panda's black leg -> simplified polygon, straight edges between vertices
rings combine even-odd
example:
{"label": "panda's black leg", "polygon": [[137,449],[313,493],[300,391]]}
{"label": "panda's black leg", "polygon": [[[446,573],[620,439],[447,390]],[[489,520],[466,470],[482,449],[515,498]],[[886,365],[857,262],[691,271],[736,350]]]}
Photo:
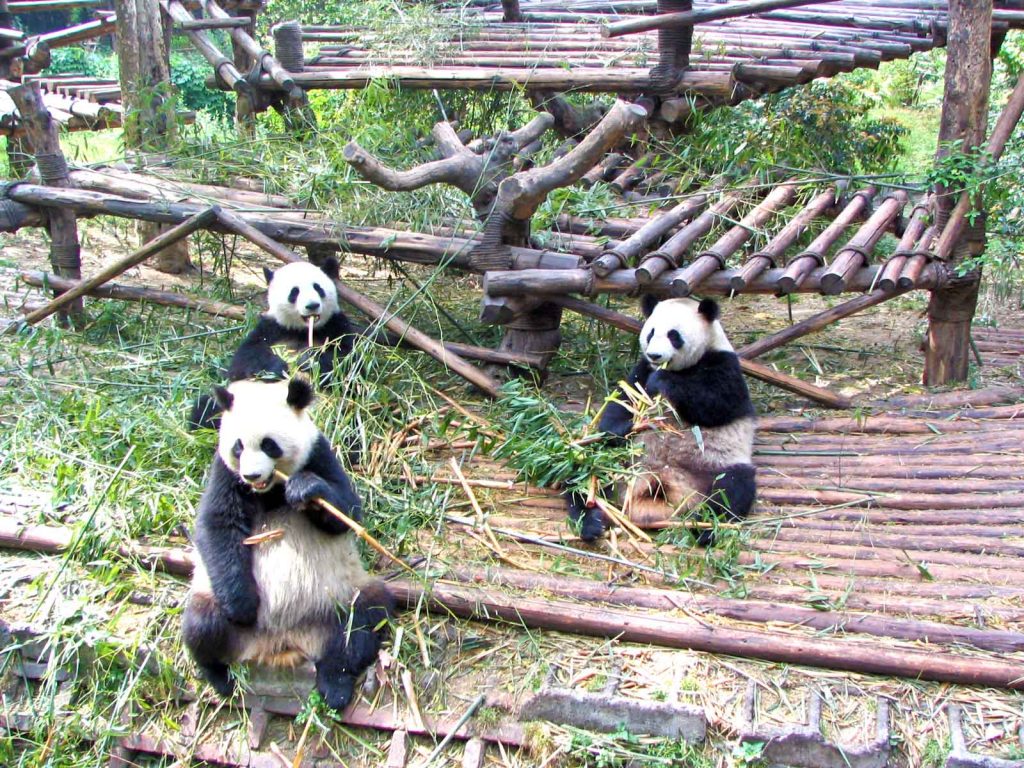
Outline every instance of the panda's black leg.
{"label": "panda's black leg", "polygon": [[200,429],[219,429],[222,409],[213,397],[204,394],[196,399],[188,419],[188,427],[191,432]]}
{"label": "panda's black leg", "polygon": [[[730,521],[744,520],[752,508],[756,495],[756,470],[753,465],[740,464],[728,467],[720,472],[713,481],[708,497],[707,505],[716,519]],[[714,531],[709,529],[701,532],[698,537],[698,544],[702,546],[711,546],[714,542]]]}
{"label": "panda's black leg", "polygon": [[226,618],[212,597],[205,595],[192,595],[183,615],[183,639],[203,676],[221,697],[230,697],[234,690],[234,682],[230,675],[228,663],[233,656],[237,631]]}
{"label": "panda's black leg", "polygon": [[568,508],[569,519],[578,530],[581,539],[585,541],[592,541],[603,535],[608,527],[608,520],[602,511],[596,507],[588,507],[586,503],[586,496],[577,492],[565,493],[565,498]]}
{"label": "panda's black leg", "polygon": [[363,588],[348,612],[343,612],[335,619],[330,638],[321,657],[316,663],[316,683],[317,689],[327,704],[334,709],[342,710],[349,704],[352,698],[357,677],[375,660],[379,649],[382,629],[392,611],[393,599],[384,585],[377,583]]}

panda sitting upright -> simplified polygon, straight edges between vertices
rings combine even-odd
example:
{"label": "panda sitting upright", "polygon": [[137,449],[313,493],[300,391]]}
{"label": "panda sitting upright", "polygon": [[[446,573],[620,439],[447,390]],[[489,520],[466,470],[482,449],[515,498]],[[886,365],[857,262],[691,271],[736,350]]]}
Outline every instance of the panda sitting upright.
{"label": "panda sitting upright", "polygon": [[[301,354],[300,366],[303,370],[316,369],[321,385],[329,381],[338,360],[352,351],[353,331],[349,319],[340,308],[335,283],[339,267],[336,258],[328,257],[321,268],[307,262],[292,262],[274,271],[264,267],[264,275],[268,284],[267,297],[268,308],[235,352],[228,367],[227,378],[229,382],[265,377],[286,379],[289,374],[288,363],[279,355],[283,346]],[[214,400],[208,396],[201,396],[195,403],[189,421],[190,428],[216,428],[219,411]],[[313,319],[313,347],[309,346],[309,321]]]}
{"label": "panda sitting upright", "polygon": [[[755,413],[737,357],[719,321],[719,307],[715,301],[682,298],[660,301],[646,295],[642,304],[646,320],[640,334],[641,357],[628,377],[628,385],[642,387],[651,397],[662,396],[680,422],[674,428],[645,430],[631,437],[641,445],[640,475],[628,483],[620,495],[624,510],[638,526],[663,520],[676,513],[690,511],[704,503],[714,516],[733,521],[747,517],[756,496],[755,469],[752,463]],[[588,508],[582,496],[573,493],[569,498],[570,518],[579,525],[581,538],[589,541],[603,534],[608,522],[597,508]],[[598,430],[623,439],[633,430],[633,413],[615,398],[607,403]],[[697,538],[705,546],[713,540],[709,530]]]}
{"label": "panda sitting upright", "polygon": [[[383,583],[368,576],[361,561],[354,532],[314,501],[320,497],[358,521],[362,502],[329,445],[306,412],[314,397],[310,383],[302,378],[276,382],[240,381],[215,391],[222,413],[218,448],[200,504],[195,531],[196,562],[183,623],[184,641],[204,676],[221,696],[228,696],[234,688],[228,665],[241,661],[293,665],[304,659],[315,662],[317,688],[329,706],[340,710],[350,702],[356,677],[376,658],[380,631],[391,609],[391,597]],[[250,536],[275,531],[266,540],[245,542]],[[290,476],[283,485],[276,476],[275,469]]]}

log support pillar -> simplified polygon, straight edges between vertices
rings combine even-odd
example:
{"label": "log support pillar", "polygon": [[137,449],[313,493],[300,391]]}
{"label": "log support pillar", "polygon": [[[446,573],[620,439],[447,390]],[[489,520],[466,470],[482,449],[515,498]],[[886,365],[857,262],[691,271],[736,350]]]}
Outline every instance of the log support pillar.
{"label": "log support pillar", "polygon": [[[175,140],[176,129],[169,62],[169,29],[158,0],[115,0],[117,27],[116,43],[120,83],[125,108],[124,121],[124,137],[127,150],[160,151]],[[192,270],[187,243],[180,240],[157,254],[151,262],[152,267],[169,274],[181,274]],[[141,240],[148,243],[167,228],[141,222],[139,229]]]}
{"label": "log support pillar", "polygon": [[[689,67],[689,61],[692,44],[693,26],[665,28],[658,30],[658,62],[651,71],[652,84],[656,91],[669,93],[673,92],[682,72]],[[693,11],[693,0],[657,0],[658,14]]]}
{"label": "log support pillar", "polygon": [[[258,89],[252,88],[243,93],[238,91],[236,98],[235,123],[240,134],[244,136],[253,136],[255,131],[255,117],[260,108],[258,103],[259,95]],[[232,55],[233,63],[237,70],[244,75],[259,67],[257,74],[262,71],[261,62],[257,61],[232,36]],[[253,38],[255,34],[255,23],[257,13],[254,9],[231,9],[234,16],[241,18],[246,18],[249,22],[246,26],[241,28]]]}
{"label": "log support pillar", "polygon": [[[41,92],[37,83],[31,82],[12,89],[8,92],[21,114],[21,125],[29,142],[34,149],[36,166],[43,184],[55,187],[70,187],[68,166],[60,146],[58,128],[43,104]],[[75,213],[67,208],[53,208],[47,210],[47,227],[50,237],[50,258],[53,269],[59,276],[77,280],[81,278],[80,244]],[[63,326],[80,317],[82,312],[82,301],[78,299],[70,304],[59,316],[59,321]]]}
{"label": "log support pillar", "polygon": [[[304,68],[304,55],[301,24],[296,21],[288,21],[275,25],[272,30],[275,57],[284,69],[291,73],[303,72]],[[281,115],[289,131],[305,133],[316,128],[317,123],[315,114],[309,106],[306,92],[299,89],[295,95],[289,94],[273,99],[271,103]]]}
{"label": "log support pillar", "polygon": [[[951,0],[949,6],[948,45],[944,95],[939,137],[938,160],[950,152],[949,143],[960,141],[960,151],[972,152],[982,145],[987,127],[987,114],[991,76],[992,0]],[[973,274],[964,279],[951,279],[932,291],[928,311],[929,326],[925,352],[924,385],[933,386],[967,380],[971,323],[975,311],[980,275]],[[984,217],[979,225],[968,228],[955,245],[946,266],[950,275],[967,255],[981,253],[984,248]],[[936,188],[936,222],[942,229],[945,225],[961,191],[940,186]]]}

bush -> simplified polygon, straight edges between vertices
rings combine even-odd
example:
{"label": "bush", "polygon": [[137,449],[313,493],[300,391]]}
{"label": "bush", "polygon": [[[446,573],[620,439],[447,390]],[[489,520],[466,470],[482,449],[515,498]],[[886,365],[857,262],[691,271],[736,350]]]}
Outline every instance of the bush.
{"label": "bush", "polygon": [[171,78],[172,83],[179,93],[181,106],[187,109],[207,112],[217,120],[230,120],[234,107],[234,98],[226,92],[206,85],[206,78],[212,74],[212,70],[207,62],[198,55],[174,52],[170,55]]}
{"label": "bush", "polygon": [[86,76],[101,78],[117,78],[117,66],[115,57],[112,51],[104,49],[90,51],[78,46],[70,46],[51,50],[51,64],[46,70],[47,74],[79,73]]}

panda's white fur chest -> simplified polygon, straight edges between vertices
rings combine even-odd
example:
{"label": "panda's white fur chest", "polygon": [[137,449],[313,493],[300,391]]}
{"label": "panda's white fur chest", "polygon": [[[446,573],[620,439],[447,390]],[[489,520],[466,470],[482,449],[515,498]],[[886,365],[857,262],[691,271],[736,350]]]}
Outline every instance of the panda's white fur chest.
{"label": "panda's white fur chest", "polygon": [[639,433],[636,437],[642,447],[641,462],[644,466],[661,468],[665,467],[714,472],[735,464],[750,464],[755,427],[754,418],[745,417],[718,427],[699,427],[700,442],[692,426],[671,416],[674,422],[671,429],[653,429]]}
{"label": "panda's white fur chest", "polygon": [[[252,531],[254,535],[281,529],[284,535],[253,545],[252,568],[260,599],[256,629],[272,632],[300,629],[314,618],[332,615],[339,607],[346,608],[358,591],[369,579],[363,567],[354,534],[328,535],[316,529],[302,512],[286,508],[270,512],[257,514]],[[198,554],[192,585],[193,592],[212,594],[209,578]]]}

